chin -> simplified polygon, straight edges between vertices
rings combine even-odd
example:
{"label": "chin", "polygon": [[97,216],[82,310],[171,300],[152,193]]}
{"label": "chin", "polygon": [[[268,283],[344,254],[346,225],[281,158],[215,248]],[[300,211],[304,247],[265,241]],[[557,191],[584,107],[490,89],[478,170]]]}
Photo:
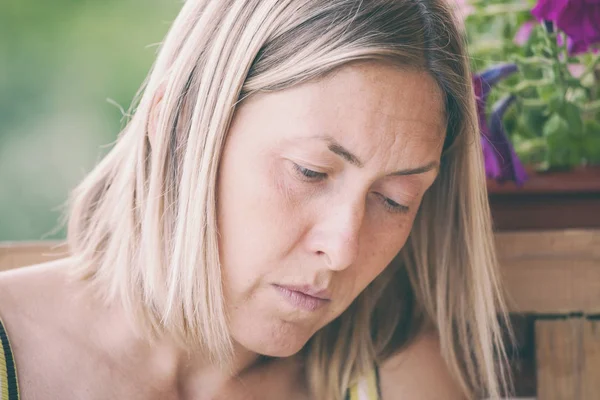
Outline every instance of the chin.
{"label": "chin", "polygon": [[[278,357],[282,358],[292,356],[299,352],[305,345],[312,335],[304,333],[302,329],[295,326],[272,326],[268,327],[263,325],[262,329],[252,330],[245,330],[242,335],[234,335],[234,340],[247,349],[258,354],[271,357]],[[278,325],[292,325],[283,323]]]}
{"label": "chin", "polygon": [[259,349],[254,350],[256,353],[264,356],[280,358],[285,358],[293,356],[299,352],[302,349],[303,345],[301,346],[285,347],[281,347],[269,346]]}

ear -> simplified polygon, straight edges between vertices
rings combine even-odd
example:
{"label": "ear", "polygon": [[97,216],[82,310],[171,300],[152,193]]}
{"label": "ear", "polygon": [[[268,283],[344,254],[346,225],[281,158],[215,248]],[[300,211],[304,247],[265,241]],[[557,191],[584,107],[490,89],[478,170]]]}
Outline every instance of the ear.
{"label": "ear", "polygon": [[152,102],[149,113],[147,128],[148,139],[151,147],[155,147],[157,139],[156,138],[157,134],[156,134],[158,123],[159,117],[162,111],[163,98],[165,93],[166,85],[165,83],[162,83],[155,92],[153,97]]}

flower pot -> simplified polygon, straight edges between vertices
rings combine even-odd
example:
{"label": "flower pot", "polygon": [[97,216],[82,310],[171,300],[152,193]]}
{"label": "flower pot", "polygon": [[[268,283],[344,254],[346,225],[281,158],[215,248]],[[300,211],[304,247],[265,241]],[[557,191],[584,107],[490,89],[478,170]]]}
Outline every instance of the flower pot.
{"label": "flower pot", "polygon": [[495,231],[516,230],[566,229],[573,228],[600,228],[600,166],[578,167],[568,171],[536,172],[527,167],[529,178],[522,187],[518,187],[512,182],[499,183],[488,179],[487,186]]}

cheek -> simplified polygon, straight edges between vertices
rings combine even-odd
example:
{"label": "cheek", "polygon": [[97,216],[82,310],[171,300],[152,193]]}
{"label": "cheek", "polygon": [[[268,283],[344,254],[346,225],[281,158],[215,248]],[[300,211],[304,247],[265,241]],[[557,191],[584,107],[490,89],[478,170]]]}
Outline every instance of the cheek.
{"label": "cheek", "polygon": [[366,225],[361,242],[360,255],[355,266],[355,277],[358,289],[356,296],[365,288],[380,274],[385,270],[405,244],[412,227],[414,216],[411,214],[398,218],[394,221],[394,217],[389,218],[389,224],[381,224],[381,221],[373,226]]}
{"label": "cheek", "polygon": [[236,151],[233,147],[229,152],[227,158],[223,160],[222,169],[219,182],[219,219],[223,242],[227,243],[232,240],[241,241],[245,243],[268,242],[274,238],[265,235],[271,235],[286,226],[284,217],[288,212],[279,198],[277,189],[270,172],[258,157],[251,157],[247,155],[253,151]]}
{"label": "cheek", "polygon": [[225,279],[233,297],[247,296],[262,282],[264,276],[283,266],[283,256],[294,246],[301,234],[303,222],[299,213],[295,211],[295,198],[280,177],[284,172],[274,170],[262,157],[248,157],[250,151],[236,152],[228,152],[228,158],[224,160],[219,185],[219,242]]}

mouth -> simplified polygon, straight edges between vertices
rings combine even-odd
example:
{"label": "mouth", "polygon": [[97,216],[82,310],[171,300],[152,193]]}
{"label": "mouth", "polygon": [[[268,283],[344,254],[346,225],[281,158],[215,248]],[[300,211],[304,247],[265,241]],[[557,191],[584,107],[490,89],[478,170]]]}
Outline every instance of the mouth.
{"label": "mouth", "polygon": [[309,311],[315,311],[324,306],[331,301],[330,296],[326,290],[318,290],[308,286],[295,286],[279,285],[273,284],[273,287],[290,303],[294,306]]}

